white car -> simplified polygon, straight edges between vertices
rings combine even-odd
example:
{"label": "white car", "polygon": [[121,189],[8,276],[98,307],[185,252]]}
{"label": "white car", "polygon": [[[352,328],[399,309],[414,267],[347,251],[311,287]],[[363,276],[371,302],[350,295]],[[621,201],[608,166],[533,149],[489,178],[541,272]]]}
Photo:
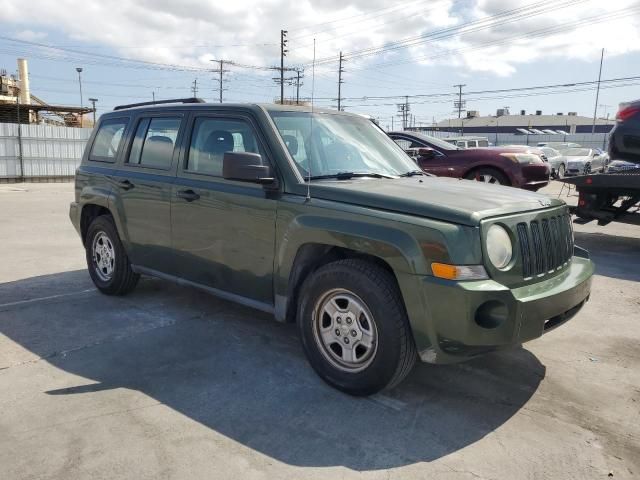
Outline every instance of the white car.
{"label": "white car", "polygon": [[607,157],[601,150],[597,149],[583,148],[570,148],[560,151],[565,156],[567,165],[565,175],[567,176],[584,175],[597,172],[604,172],[607,164]]}

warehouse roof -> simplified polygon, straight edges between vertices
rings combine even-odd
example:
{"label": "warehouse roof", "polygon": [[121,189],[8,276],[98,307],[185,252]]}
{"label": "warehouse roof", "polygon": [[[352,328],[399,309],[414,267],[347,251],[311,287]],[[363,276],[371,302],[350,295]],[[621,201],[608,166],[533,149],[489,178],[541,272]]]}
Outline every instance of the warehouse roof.
{"label": "warehouse roof", "polygon": [[[480,116],[460,119],[456,118],[442,121],[437,124],[438,127],[458,127],[462,126],[466,127],[503,126],[524,127],[524,128],[541,126],[548,127],[554,126],[558,127],[562,127],[574,125],[593,125],[593,118],[583,116],[569,115],[504,115],[502,116]],[[597,119],[595,124],[602,125],[611,125],[616,124],[614,120]]]}

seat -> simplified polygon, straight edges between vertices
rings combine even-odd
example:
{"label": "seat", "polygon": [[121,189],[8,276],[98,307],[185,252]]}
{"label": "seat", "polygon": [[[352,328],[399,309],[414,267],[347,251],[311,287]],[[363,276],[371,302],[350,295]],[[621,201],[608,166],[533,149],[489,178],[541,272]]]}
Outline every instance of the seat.
{"label": "seat", "polygon": [[234,150],[234,142],[232,134],[227,131],[218,130],[210,133],[200,150],[196,171],[218,176],[222,176],[222,168],[224,153]]}
{"label": "seat", "polygon": [[145,142],[140,161],[140,164],[144,166],[164,168],[168,168],[171,164],[174,147],[173,142],[168,136],[162,136],[156,135],[148,138]]}
{"label": "seat", "polygon": [[298,142],[295,136],[291,135],[283,135],[282,138],[291,156],[295,156],[298,152]]}

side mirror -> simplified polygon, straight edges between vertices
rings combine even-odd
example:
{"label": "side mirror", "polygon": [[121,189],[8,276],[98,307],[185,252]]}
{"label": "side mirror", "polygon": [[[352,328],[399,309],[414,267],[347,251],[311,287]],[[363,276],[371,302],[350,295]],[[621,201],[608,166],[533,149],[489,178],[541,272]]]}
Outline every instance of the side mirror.
{"label": "side mirror", "polygon": [[430,148],[419,148],[417,152],[418,156],[419,157],[423,160],[429,160],[435,158],[436,155],[434,150]]}
{"label": "side mirror", "polygon": [[264,164],[261,155],[255,153],[239,152],[225,152],[223,158],[223,179],[242,181],[263,184],[270,184],[275,182],[270,166]]}

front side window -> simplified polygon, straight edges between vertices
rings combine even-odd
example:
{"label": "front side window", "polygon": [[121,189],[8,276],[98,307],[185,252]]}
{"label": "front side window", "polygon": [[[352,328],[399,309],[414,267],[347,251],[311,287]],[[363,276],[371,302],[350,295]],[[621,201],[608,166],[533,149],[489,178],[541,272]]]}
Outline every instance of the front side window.
{"label": "front side window", "polygon": [[144,118],[140,120],[137,128],[135,138],[129,155],[128,164],[138,165],[150,168],[169,169],[171,165],[173,156],[174,149],[181,121],[181,117],[163,117],[159,118]]}
{"label": "front side window", "polygon": [[90,155],[90,160],[100,161],[115,162],[116,158],[121,147],[124,133],[128,122],[127,118],[114,119],[106,120],[101,123],[91,150]]}
{"label": "front side window", "polygon": [[244,152],[255,153],[263,155],[254,131],[250,124],[244,120],[212,118],[208,117],[199,117],[195,120],[185,169],[190,172],[199,173],[222,177],[223,158],[226,152]]}
{"label": "front side window", "polygon": [[415,165],[401,147],[368,119],[346,115],[304,112],[272,111],[270,114],[282,139],[302,176],[319,177],[344,173],[361,173],[391,176],[400,175],[415,170]]}

